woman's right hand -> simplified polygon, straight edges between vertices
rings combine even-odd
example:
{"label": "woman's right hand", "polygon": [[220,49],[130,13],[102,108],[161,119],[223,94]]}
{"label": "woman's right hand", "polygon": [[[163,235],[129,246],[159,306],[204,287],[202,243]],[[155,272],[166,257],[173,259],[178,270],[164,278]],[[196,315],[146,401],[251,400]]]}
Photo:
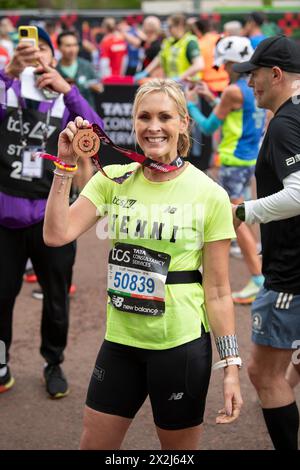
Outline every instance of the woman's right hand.
{"label": "woman's right hand", "polygon": [[223,385],[224,403],[224,408],[219,411],[216,420],[216,424],[228,424],[234,421],[239,417],[241,409],[243,402],[241,395],[239,379],[239,373],[238,369],[236,365],[232,365],[224,368],[224,381]]}
{"label": "woman's right hand", "polygon": [[70,121],[67,125],[65,129],[60,133],[58,141],[58,157],[64,162],[70,164],[77,164],[78,157],[75,153],[73,147],[72,142],[79,129],[92,127],[89,121],[83,119],[81,116],[77,116],[74,121]]}

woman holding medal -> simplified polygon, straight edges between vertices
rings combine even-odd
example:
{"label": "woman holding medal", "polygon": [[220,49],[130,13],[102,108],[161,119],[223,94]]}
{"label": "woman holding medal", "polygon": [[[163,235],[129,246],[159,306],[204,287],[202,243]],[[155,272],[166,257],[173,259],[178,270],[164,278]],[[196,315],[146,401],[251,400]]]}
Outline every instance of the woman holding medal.
{"label": "woman holding medal", "polygon": [[[204,174],[184,160],[189,150],[189,118],[183,91],[174,81],[154,79],[138,88],[133,107],[133,120],[136,139],[145,156],[126,151],[127,156],[143,164],[114,165],[106,168],[107,176],[99,171],[88,183],[75,203],[69,208],[68,197],[78,157],[91,156],[98,151],[97,138],[97,127],[78,116],[59,136],[55,175],[47,205],[44,232],[45,243],[51,246],[61,246],[74,240],[108,214],[109,235],[112,240],[112,249],[109,256],[108,283],[107,332],[97,359],[88,390],[81,444],[81,449],[119,449],[133,418],[149,394],[158,436],[163,449],[198,449],[211,369],[211,349],[209,323],[213,332],[221,359],[214,367],[224,369],[224,408],[216,419],[217,423],[230,423],[238,417],[242,403],[239,384],[238,369],[241,365],[235,332],[233,307],[228,277],[228,256],[230,239],[235,236],[232,224],[231,207],[226,192]],[[100,138],[113,145],[111,141],[100,130]],[[199,271],[203,267],[203,281]]]}

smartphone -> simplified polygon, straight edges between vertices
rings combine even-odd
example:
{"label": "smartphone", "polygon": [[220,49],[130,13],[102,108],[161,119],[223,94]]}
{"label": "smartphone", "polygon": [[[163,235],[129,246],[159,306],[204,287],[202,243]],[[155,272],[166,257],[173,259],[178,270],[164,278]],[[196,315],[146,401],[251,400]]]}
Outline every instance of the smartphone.
{"label": "smartphone", "polygon": [[[36,26],[19,26],[18,31],[19,42],[25,42],[29,44],[34,47],[38,47],[38,31]],[[38,62],[34,60],[33,60],[31,65],[35,67],[38,66]]]}
{"label": "smartphone", "polygon": [[19,41],[25,42],[25,41],[34,47],[38,47],[38,31],[36,26],[19,26],[18,31]]}

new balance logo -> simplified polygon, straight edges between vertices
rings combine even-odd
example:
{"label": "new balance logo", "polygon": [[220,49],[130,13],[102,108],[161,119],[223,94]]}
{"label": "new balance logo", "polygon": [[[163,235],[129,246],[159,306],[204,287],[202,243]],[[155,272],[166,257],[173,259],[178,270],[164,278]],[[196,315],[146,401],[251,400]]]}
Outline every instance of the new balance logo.
{"label": "new balance logo", "polygon": [[184,393],[182,392],[178,393],[172,393],[169,399],[167,400],[179,400],[183,397]]}

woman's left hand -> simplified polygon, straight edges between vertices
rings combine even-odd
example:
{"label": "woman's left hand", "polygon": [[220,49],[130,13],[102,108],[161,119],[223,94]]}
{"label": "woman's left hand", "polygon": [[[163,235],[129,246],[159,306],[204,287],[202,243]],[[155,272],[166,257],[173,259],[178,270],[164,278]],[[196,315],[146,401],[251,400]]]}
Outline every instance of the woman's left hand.
{"label": "woman's left hand", "polygon": [[225,402],[224,404],[224,408],[218,412],[219,416],[215,419],[217,424],[227,424],[232,422],[238,418],[240,413],[241,408],[243,404],[243,401],[241,396],[239,378],[239,374],[237,366],[233,365],[225,368],[224,373],[224,398]]}
{"label": "woman's left hand", "polygon": [[58,155],[60,159],[69,164],[77,164],[78,157],[75,153],[73,147],[72,142],[79,129],[92,127],[89,121],[83,119],[81,116],[77,116],[74,121],[70,121],[67,125],[65,129],[60,133],[58,141]]}

